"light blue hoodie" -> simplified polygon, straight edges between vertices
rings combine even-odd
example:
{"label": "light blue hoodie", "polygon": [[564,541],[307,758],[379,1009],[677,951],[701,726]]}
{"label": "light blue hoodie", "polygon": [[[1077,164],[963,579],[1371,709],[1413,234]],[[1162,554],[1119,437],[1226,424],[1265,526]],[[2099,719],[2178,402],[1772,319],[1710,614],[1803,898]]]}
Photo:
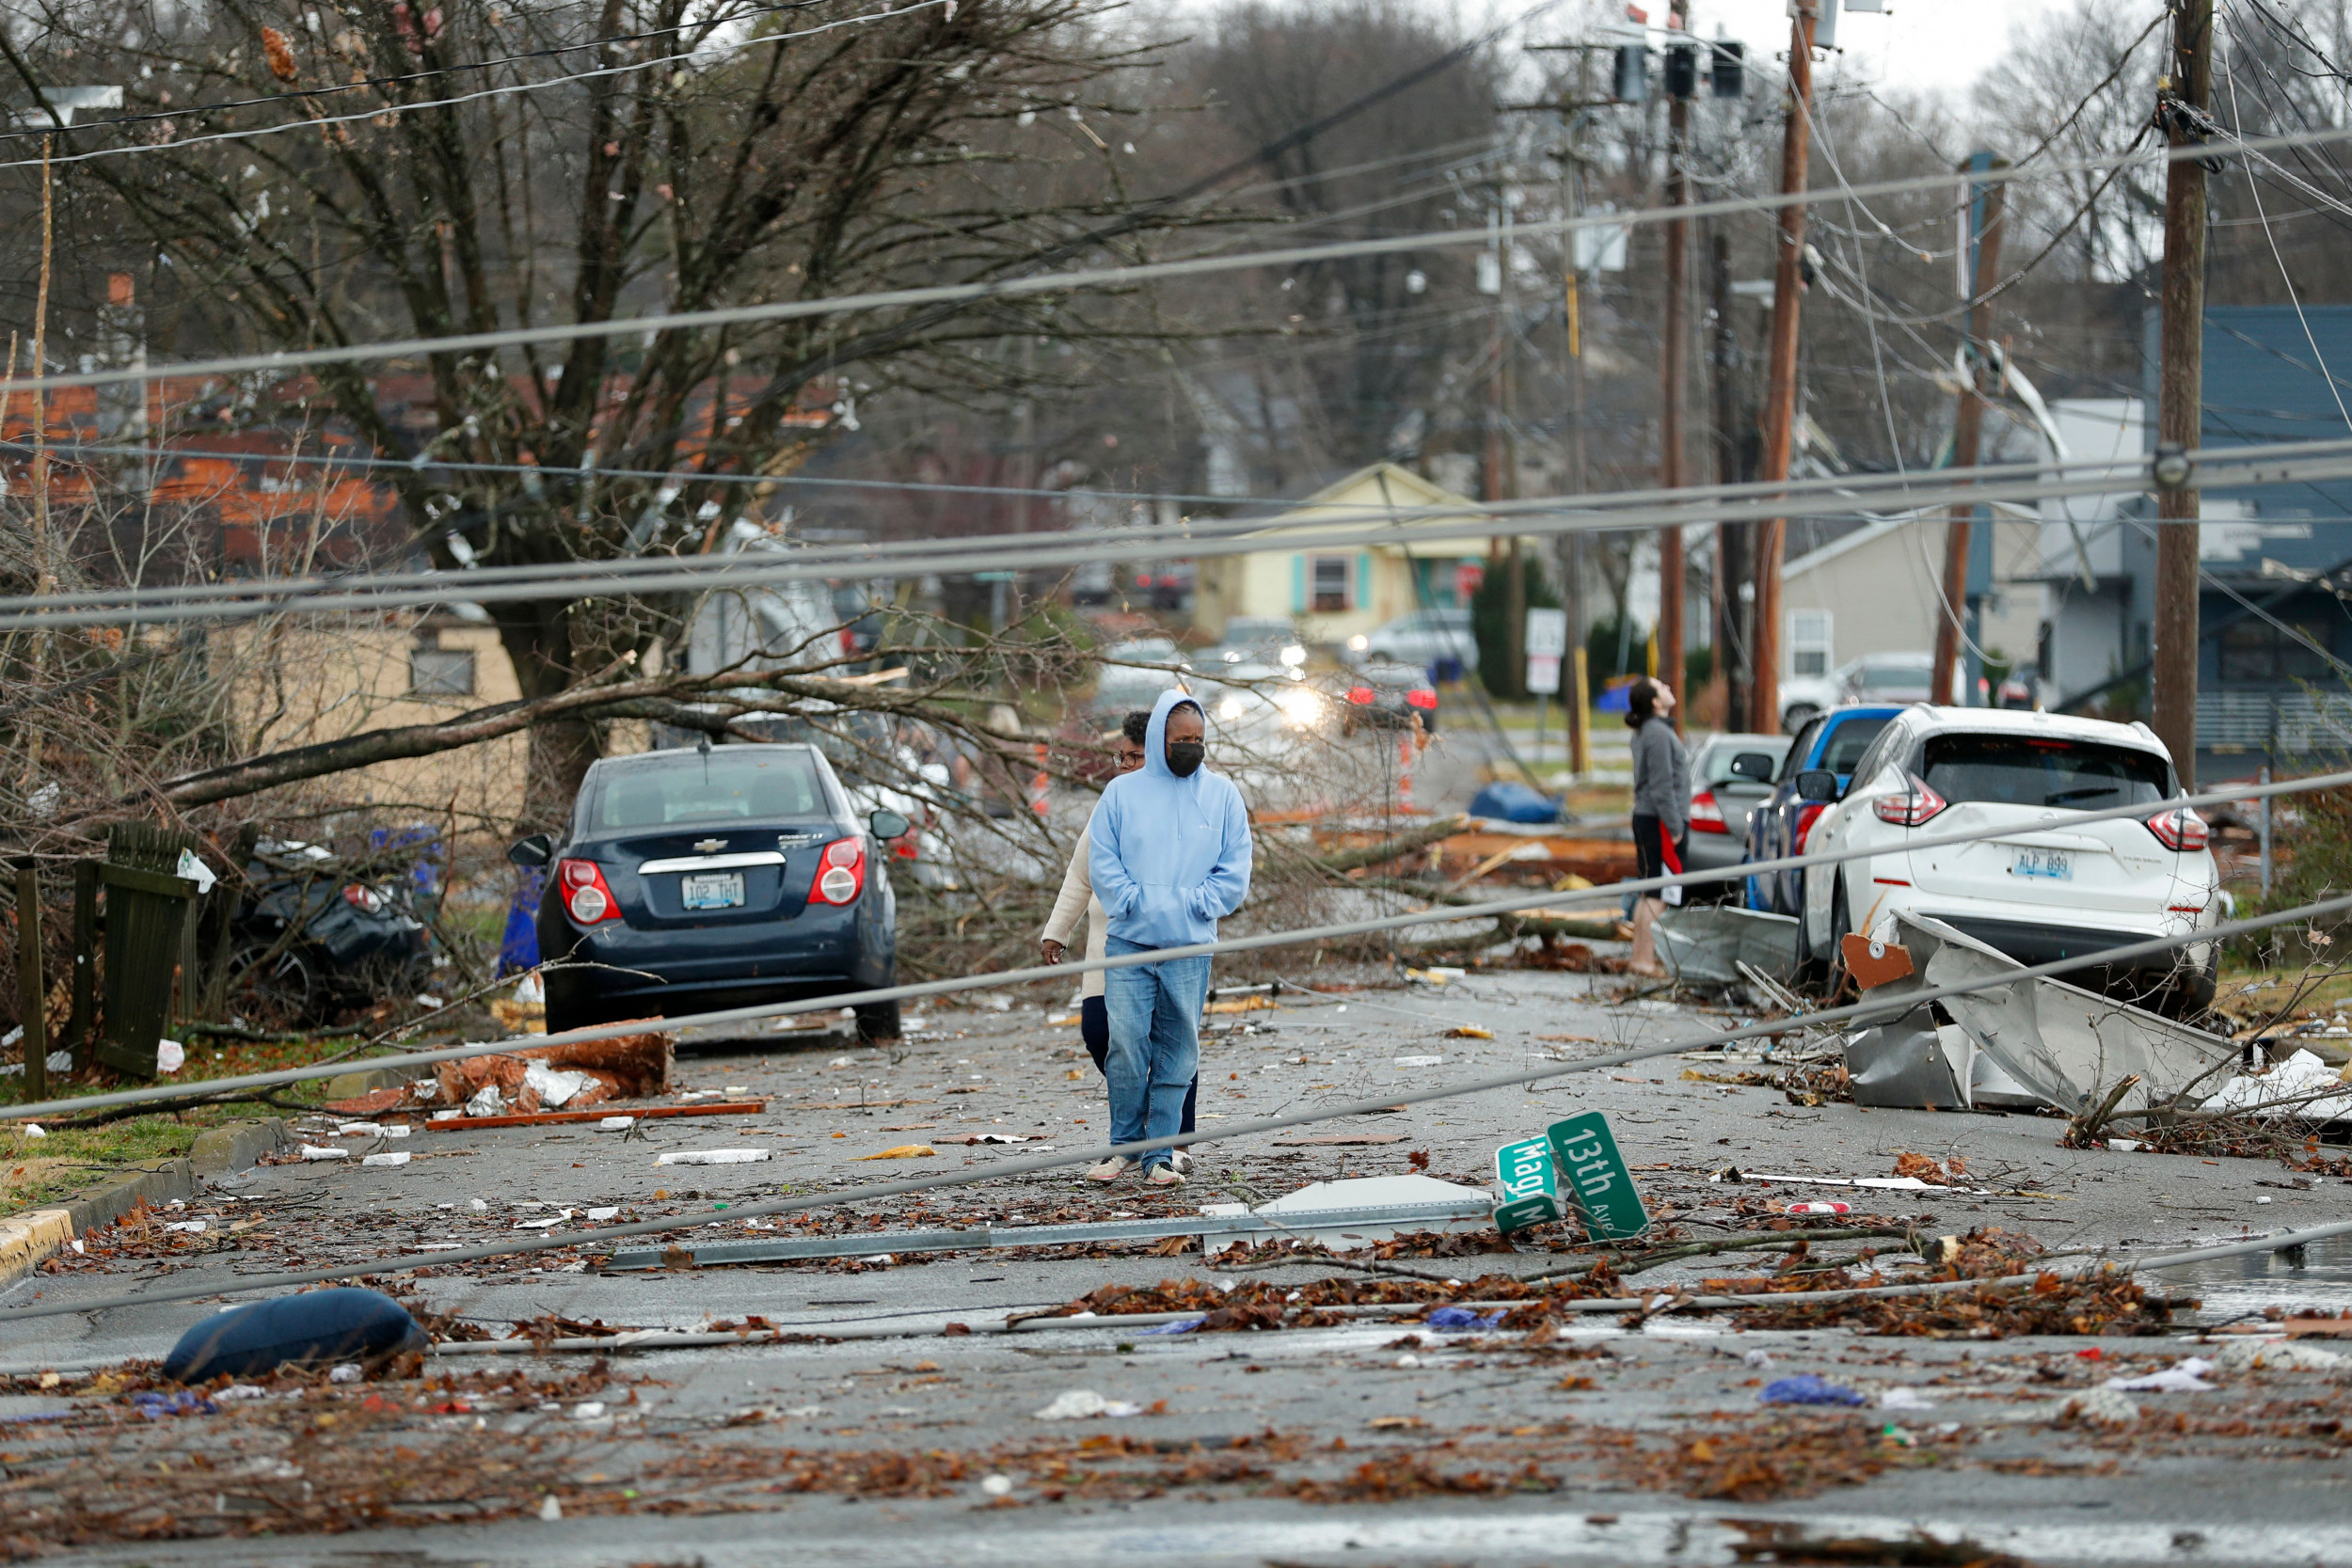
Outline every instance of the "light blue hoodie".
{"label": "light blue hoodie", "polygon": [[1180,703],[1200,709],[1197,700],[1177,689],[1163,692],[1153,707],[1145,741],[1143,768],[1110,781],[1091,822],[1089,870],[1093,889],[1108,918],[1108,934],[1146,947],[1168,947],[1215,941],[1218,919],[1238,910],[1248,892],[1253,849],[1247,812],[1234,783],[1203,766],[1187,778],[1177,778],[1165,760],[1168,716]]}

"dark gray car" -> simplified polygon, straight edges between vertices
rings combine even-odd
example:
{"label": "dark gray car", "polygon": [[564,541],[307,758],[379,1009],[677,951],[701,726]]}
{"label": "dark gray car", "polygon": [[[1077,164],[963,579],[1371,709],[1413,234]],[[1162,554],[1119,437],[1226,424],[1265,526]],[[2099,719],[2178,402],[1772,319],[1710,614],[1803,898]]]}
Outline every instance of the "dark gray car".
{"label": "dark gray car", "polygon": [[[1719,734],[1701,740],[1692,757],[1691,773],[1693,791],[1684,859],[1687,868],[1710,870],[1738,865],[1744,861],[1751,810],[1769,799],[1780,763],[1792,743],[1788,736],[1756,734]],[[1691,890],[1693,899],[1739,901],[1743,895],[1743,884],[1735,879]]]}

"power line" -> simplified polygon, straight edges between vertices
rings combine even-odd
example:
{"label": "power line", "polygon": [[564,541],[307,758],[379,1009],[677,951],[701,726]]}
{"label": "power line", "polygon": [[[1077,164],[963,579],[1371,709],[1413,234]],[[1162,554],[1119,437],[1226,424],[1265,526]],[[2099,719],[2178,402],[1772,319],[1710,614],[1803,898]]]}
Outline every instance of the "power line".
{"label": "power line", "polygon": [[[435,1267],[596,1244],[620,1239],[973,1185],[1189,1144],[1235,1140],[1369,1113],[1402,1103],[1425,1103],[1509,1088],[1786,1032],[1792,1021],[1782,1019],[1518,1072],[1236,1124],[1207,1132],[1181,1132],[1101,1148],[1012,1158],[974,1171],[942,1173],[800,1196],[739,1203],[701,1212],[436,1251],[405,1260],[381,1259],[332,1267],[153,1287],[112,1296],[63,1300],[0,1312],[1,1323],[294,1286],[428,1266]],[[1803,1015],[1810,1025],[1845,1024],[1957,996],[1998,990],[2085,968],[2086,958],[2077,956],[2006,970],[1993,975],[1910,990],[1881,1002],[1867,999]],[[2352,909],[2352,896],[2345,896],[2099,951],[2098,958],[2111,963],[2213,942]],[[1089,965],[1073,964],[1057,969],[969,977],[897,990],[942,991],[1000,986],[1029,976],[1058,977]],[[8,1109],[8,1117],[93,1107],[113,1096]],[[475,1055],[502,1047],[460,1048]],[[162,1090],[146,1093],[184,1097],[184,1091]],[[1117,965],[1113,959],[1089,961],[1096,966]]]}
{"label": "power line", "polygon": [[[547,81],[516,83],[414,103],[392,103],[345,115],[326,116],[242,130],[206,134],[163,143],[146,143],[56,155],[51,158],[0,162],[0,170],[74,165],[94,160],[185,149],[231,141],[242,141],[286,132],[373,120],[385,116],[459,106],[472,103],[680,64],[678,55],[660,55],[644,60],[572,73]],[[839,19],[799,31],[754,36],[728,47],[730,54],[824,34],[850,26],[881,23],[946,4],[952,0],[912,0],[897,8]]]}
{"label": "power line", "polygon": [[[69,136],[86,131],[115,129],[207,115],[239,108],[283,105],[288,103],[399,86],[468,71],[477,71],[591,50],[638,42],[718,25],[721,21],[732,22],[743,16],[789,12],[811,8],[823,0],[790,0],[784,4],[750,4],[727,18],[704,20],[679,25],[596,38],[584,41],[448,66],[429,67],[403,73],[303,87],[274,95],[190,105],[95,119],[86,119],[53,127],[0,132],[0,141],[36,137]],[[585,78],[568,75],[539,85],[553,86]],[[314,124],[318,121],[306,119],[294,124]],[[427,107],[421,103],[403,107]]]}
{"label": "power line", "polygon": [[[1039,274],[994,280],[875,291],[857,294],[658,313],[625,319],[503,329],[174,362],[158,367],[47,374],[16,381],[17,389],[58,390],[177,377],[224,376],[254,372],[281,373],[315,366],[503,349],[539,342],[643,335],[705,326],[758,325],[868,310],[944,305],[1110,288],[1169,277],[1209,275],[1279,265],[1303,265],[1418,249],[1452,249],[1486,245],[1485,230],[1453,230]],[[1852,198],[1951,188],[1967,182],[2010,182],[2112,168],[2138,160],[2162,165],[2188,157],[2210,156],[2209,150],[2162,147],[1983,171],[1905,177],[1847,187]],[[1524,236],[1563,235],[1589,229],[1762,212],[1815,203],[1821,192],[1758,194],[1680,206],[1522,222],[1515,227]],[[2277,135],[2236,144],[2251,152],[2352,141],[2352,125]]]}
{"label": "power line", "polygon": [[[1529,536],[1755,520],[1777,516],[1881,515],[1871,502],[1893,498],[1922,513],[1943,506],[2019,501],[2148,487],[2153,458],[2066,464],[2074,478],[2042,479],[2057,465],[2029,463],[1978,469],[1971,483],[1918,488],[1919,475],[1843,476],[1692,491],[1624,493],[1645,504],[1593,506],[1593,498],[1553,498],[1458,507],[1395,509],[1377,527],[1295,521],[1273,531],[1264,516],[1135,530],[978,536],[946,548],[937,541],[808,548],[771,557],[693,555],[292,582],[278,578],[0,599],[0,628],[248,619],[280,613],[373,612],[457,602],[484,603],[775,587],[783,583],[886,574],[892,566],[943,576],[987,570],[1037,570],[1146,556],[1192,558],[1486,538],[1504,526]],[[2194,454],[2186,486],[2238,488],[2352,476],[2352,439],[2282,447],[2205,449]],[[1378,515],[1378,508],[1327,508]],[[1719,499],[1735,488],[1747,499]]]}

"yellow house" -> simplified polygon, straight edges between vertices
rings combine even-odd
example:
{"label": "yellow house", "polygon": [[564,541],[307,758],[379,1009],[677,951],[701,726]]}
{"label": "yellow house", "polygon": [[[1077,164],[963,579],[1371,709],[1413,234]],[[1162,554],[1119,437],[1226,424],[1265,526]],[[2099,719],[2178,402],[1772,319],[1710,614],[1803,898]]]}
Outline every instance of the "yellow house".
{"label": "yellow house", "polygon": [[[1352,473],[1265,522],[1263,531],[1270,547],[1261,552],[1204,559],[1197,566],[1194,623],[1212,638],[1223,638],[1229,619],[1268,617],[1295,621],[1309,642],[1340,643],[1416,610],[1465,606],[1483,578],[1486,553],[1457,537],[1416,547],[1407,541],[1411,531],[1476,513],[1475,503],[1389,461]],[[1293,550],[1279,547],[1282,535],[1301,530],[1377,523],[1388,513],[1408,514],[1396,520],[1399,542],[1319,549],[1311,541]]]}

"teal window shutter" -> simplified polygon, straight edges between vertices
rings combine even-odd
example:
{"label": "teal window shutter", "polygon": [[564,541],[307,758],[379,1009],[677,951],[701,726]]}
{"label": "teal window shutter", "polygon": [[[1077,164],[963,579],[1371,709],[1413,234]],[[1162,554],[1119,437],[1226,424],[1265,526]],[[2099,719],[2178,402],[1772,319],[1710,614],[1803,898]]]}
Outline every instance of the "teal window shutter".
{"label": "teal window shutter", "polygon": [[1307,568],[1306,558],[1302,555],[1294,555],[1292,559],[1292,610],[1295,614],[1305,612],[1309,607],[1307,597]]}
{"label": "teal window shutter", "polygon": [[1373,605],[1374,569],[1374,556],[1370,551],[1359,552],[1356,580],[1353,586],[1351,609],[1369,609]]}

